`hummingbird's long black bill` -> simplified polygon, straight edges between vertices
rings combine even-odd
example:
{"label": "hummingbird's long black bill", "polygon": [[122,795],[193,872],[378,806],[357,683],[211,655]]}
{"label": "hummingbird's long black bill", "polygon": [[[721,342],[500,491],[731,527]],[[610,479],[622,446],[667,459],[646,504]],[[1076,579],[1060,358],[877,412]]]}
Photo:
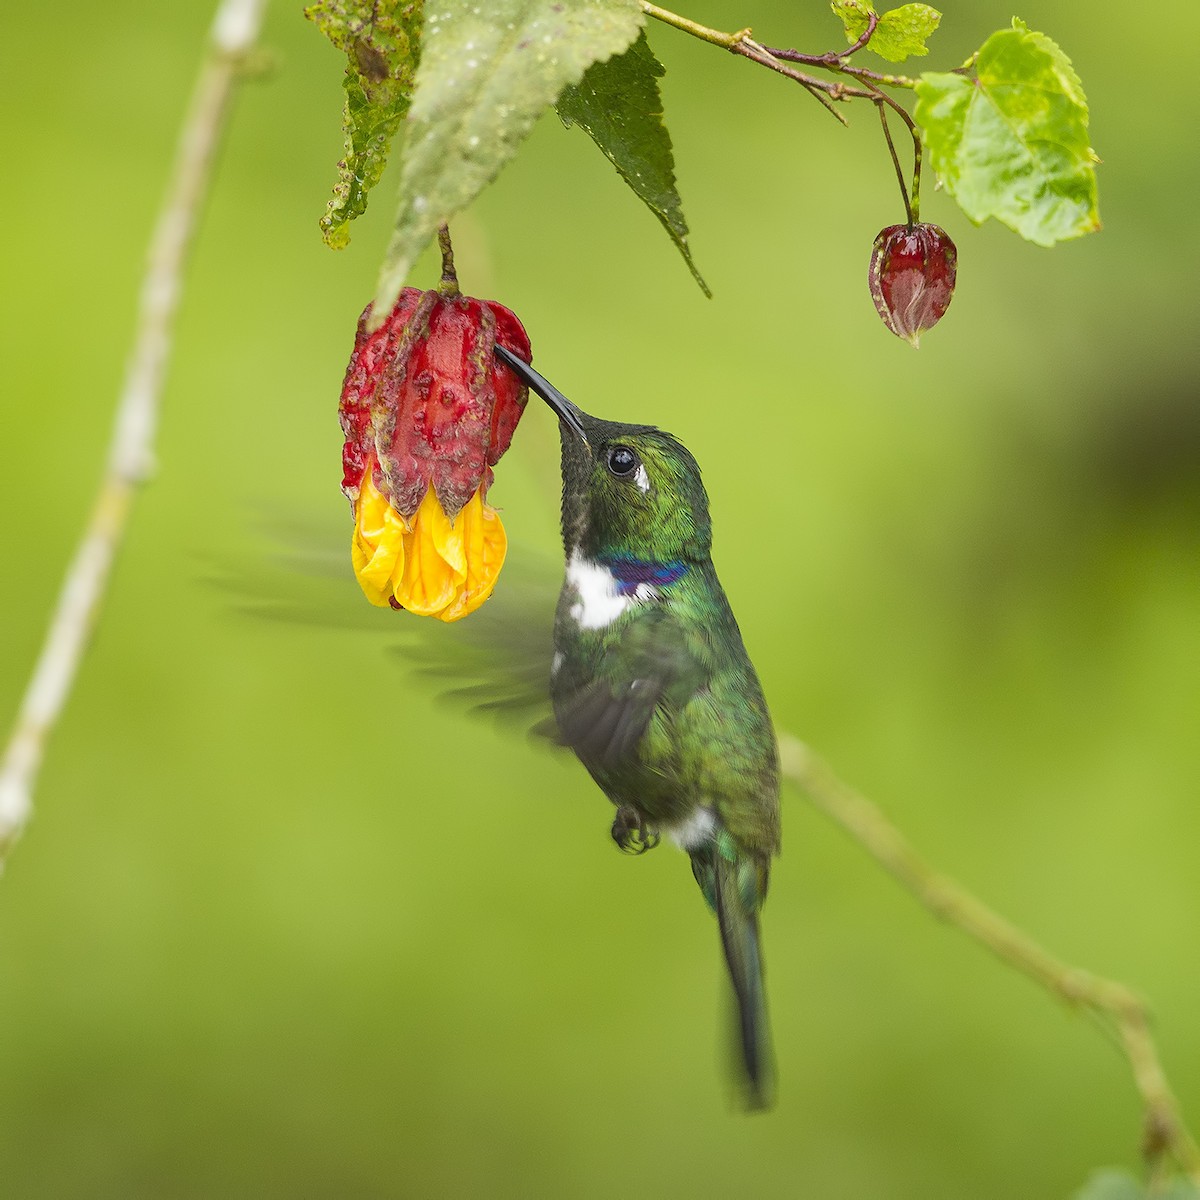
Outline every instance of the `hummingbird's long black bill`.
{"label": "hummingbird's long black bill", "polygon": [[495,357],[516,374],[528,388],[540,396],[564,423],[587,444],[588,438],[581,420],[581,411],[537,371],[528,364],[501,345],[495,345]]}

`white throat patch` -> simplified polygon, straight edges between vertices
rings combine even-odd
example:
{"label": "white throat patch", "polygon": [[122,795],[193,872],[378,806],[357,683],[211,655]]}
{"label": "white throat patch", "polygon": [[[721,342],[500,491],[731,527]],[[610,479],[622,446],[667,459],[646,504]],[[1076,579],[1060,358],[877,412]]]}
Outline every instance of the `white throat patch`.
{"label": "white throat patch", "polygon": [[582,629],[601,629],[607,627],[632,605],[654,599],[658,590],[650,583],[639,584],[633,592],[622,594],[620,582],[606,566],[584,557],[575,551],[567,565],[566,580],[576,590],[576,598],[569,611],[571,616]]}

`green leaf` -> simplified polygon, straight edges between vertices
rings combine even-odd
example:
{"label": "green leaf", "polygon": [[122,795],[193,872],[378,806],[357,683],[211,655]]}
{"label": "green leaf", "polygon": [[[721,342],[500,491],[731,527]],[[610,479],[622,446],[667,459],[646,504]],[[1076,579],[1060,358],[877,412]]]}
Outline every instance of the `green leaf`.
{"label": "green leaf", "polygon": [[1051,39],[1014,19],[1013,29],[993,33],[978,53],[974,77],[956,73],[924,73],[918,81],[915,113],[933,168],[968,217],[977,224],[992,216],[1035,244],[1048,245],[1099,229],[1095,171],[1096,157],[1088,144],[1088,109],[1082,86],[1068,58]]}
{"label": "green leaf", "polygon": [[1200,1196],[1200,1189],[1183,1179],[1178,1179],[1167,1185],[1150,1192],[1132,1176],[1125,1171],[1113,1169],[1105,1169],[1095,1173],[1083,1188],[1073,1196],[1071,1200],[1197,1200]]}
{"label": "green leaf", "polygon": [[578,125],[585,131],[616,168],[622,178],[655,215],[682,254],[696,282],[708,297],[712,294],[695,266],[688,243],[688,231],[675,181],[672,142],[662,119],[662,101],[657,82],[665,70],[649,47],[644,31],[626,52],[590,66],[578,85],[569,85],[559,97],[556,108],[565,126]]}
{"label": "green leaf", "polygon": [[[911,56],[923,56],[929,54],[925,42],[939,26],[942,13],[925,4],[910,3],[884,13],[880,18],[867,48],[890,62],[900,62]],[[855,43],[868,28],[868,15],[875,11],[869,0],[832,0],[831,7],[843,23],[848,42]]]}
{"label": "green leaf", "polygon": [[414,95],[405,130],[399,206],[394,233],[384,259],[376,292],[375,313],[380,321],[392,307],[413,264],[439,226],[467,206],[513,156],[539,117],[568,84],[578,84],[588,66],[626,50],[639,33],[644,16],[636,0],[469,0],[438,0],[426,21]]}
{"label": "green leaf", "polygon": [[333,248],[343,248],[349,241],[348,223],[366,211],[368,193],[381,178],[393,138],[408,110],[420,51],[421,0],[390,5],[371,0],[321,0],[305,9],[305,14],[348,58],[343,87],[346,93],[343,121],[345,156],[338,164],[339,178],[320,224],[325,241]]}

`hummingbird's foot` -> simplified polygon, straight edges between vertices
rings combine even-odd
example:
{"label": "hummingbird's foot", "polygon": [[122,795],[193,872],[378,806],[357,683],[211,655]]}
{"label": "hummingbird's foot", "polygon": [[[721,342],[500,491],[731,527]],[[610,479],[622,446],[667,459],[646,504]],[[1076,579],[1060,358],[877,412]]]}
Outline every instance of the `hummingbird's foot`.
{"label": "hummingbird's foot", "polygon": [[647,824],[643,815],[632,806],[625,805],[618,807],[611,831],[612,838],[624,853],[641,854],[654,848],[659,842],[660,838],[657,830]]}

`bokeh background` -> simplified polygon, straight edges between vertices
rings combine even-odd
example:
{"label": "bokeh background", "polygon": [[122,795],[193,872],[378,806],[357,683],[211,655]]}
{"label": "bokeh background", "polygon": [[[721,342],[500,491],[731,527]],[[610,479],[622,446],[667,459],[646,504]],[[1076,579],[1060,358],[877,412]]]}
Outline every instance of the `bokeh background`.
{"label": "bokeh background", "polygon": [[[261,558],[263,509],[350,531],[339,482],[336,394],[389,227],[393,171],[343,254],[326,250],[316,230],[340,150],[340,58],[291,3],[275,3],[266,30],[275,69],[241,95],[188,280],[161,428],[159,473],[142,495],[94,644],[45,764],[35,818],[0,884],[0,1186],[11,1197],[759,1196],[939,1200],[1068,1197],[1098,1165],[1136,1166],[1140,1109],[1123,1062],[1092,1027],[929,916],[796,793],[785,795],[785,844],[764,922],[781,1095],[774,1113],[747,1119],[733,1110],[722,1070],[724,1003],[717,933],[674,850],[626,860],[610,846],[608,804],[576,765],[442,705],[383,651],[398,616],[368,634],[248,620],[205,578],[211,558]],[[583,135],[548,118],[456,232],[463,287],[520,313],[542,369],[585,408],[678,431],[707,470],[721,571],[776,717],[885,808],[928,856],[1070,961],[1125,980],[1152,997],[1166,1062],[1192,1121],[1200,1121],[1199,617],[1195,95],[1183,74],[1145,69],[1200,39],[1200,9],[1176,0],[1155,7],[1026,1],[1019,14],[1070,52],[1090,95],[1105,231],[1046,252],[993,224],[976,229],[929,186],[923,212],[958,241],[961,279],[951,312],[916,354],[878,323],[864,281],[874,233],[903,215],[873,111],[853,108],[845,131],[789,83],[663,28],[652,28],[696,259],[716,293],[706,302],[664,236]],[[0,36],[3,286],[0,292],[0,714],[13,715],[99,474],[128,347],[142,262],[212,5],[70,1],[5,9]],[[532,406],[493,490],[515,543],[547,558],[557,553],[555,432],[546,410]],[[824,3],[693,0],[694,18],[817,51],[839,43]],[[991,1],[950,3],[929,65],[956,65],[1013,13]]]}

